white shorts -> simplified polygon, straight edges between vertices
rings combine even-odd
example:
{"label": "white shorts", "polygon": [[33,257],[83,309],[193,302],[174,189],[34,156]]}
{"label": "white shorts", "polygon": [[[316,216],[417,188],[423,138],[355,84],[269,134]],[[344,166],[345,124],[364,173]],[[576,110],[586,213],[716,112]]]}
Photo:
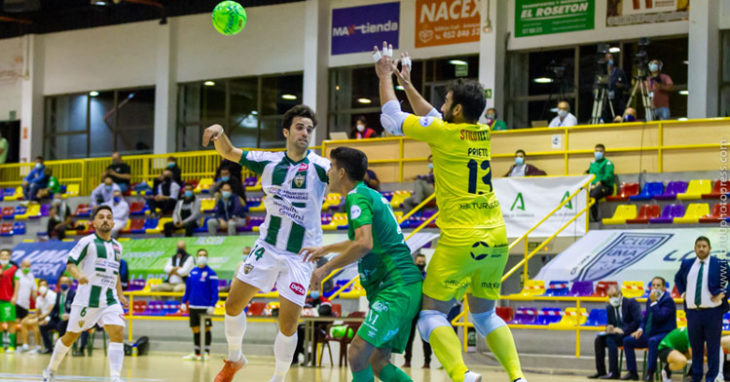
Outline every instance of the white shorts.
{"label": "white shorts", "polygon": [[76,305],[72,305],[67,328],[67,331],[76,333],[85,331],[94,327],[98,322],[101,326],[114,325],[125,327],[124,312],[120,304],[115,304],[101,308],[92,308]]}
{"label": "white shorts", "polygon": [[275,285],[280,296],[300,306],[304,306],[312,272],[316,264],[302,261],[303,256],[286,253],[278,253],[267,244],[257,240],[249,256],[240,268],[236,277],[241,281],[259,288],[263,292],[270,292]]}

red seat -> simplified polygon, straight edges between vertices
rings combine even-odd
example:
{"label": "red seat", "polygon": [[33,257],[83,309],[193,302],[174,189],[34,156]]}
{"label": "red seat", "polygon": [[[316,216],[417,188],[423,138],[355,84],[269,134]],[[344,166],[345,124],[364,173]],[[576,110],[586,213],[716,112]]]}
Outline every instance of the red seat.
{"label": "red seat", "polygon": [[88,204],[82,204],[84,203],[77,205],[75,212],[74,211],[74,216],[80,217],[86,216],[90,216],[90,205]]}
{"label": "red seat", "polygon": [[144,218],[140,218],[138,219],[131,219],[130,224],[128,229],[124,229],[120,232],[125,233],[131,233],[135,231],[144,230],[145,220]]}
{"label": "red seat", "polygon": [[651,218],[659,218],[661,214],[661,206],[657,204],[645,204],[641,205],[636,219],[627,219],[626,222],[628,224],[648,224]]}
{"label": "red seat", "polygon": [[596,284],[595,293],[594,291],[593,297],[606,297],[609,286],[614,285],[618,288],[618,282],[616,281],[598,281]]}
{"label": "red seat", "polygon": [[0,225],[0,236],[12,236],[13,224],[11,223],[2,223],[4,224]]}
{"label": "red seat", "polygon": [[681,298],[681,296],[676,285],[675,285],[672,290],[671,293],[671,297],[675,299],[677,299]]}
{"label": "red seat", "polygon": [[497,307],[496,310],[496,314],[506,322],[509,322],[513,320],[514,316],[514,309],[511,307]]}
{"label": "red seat", "polygon": [[341,317],[342,313],[342,309],[341,304],[332,304],[332,312],[335,317]]}
{"label": "red seat", "polygon": [[718,203],[713,206],[711,213],[700,218],[699,221],[701,223],[718,223],[730,216],[730,204],[726,203]]}
{"label": "red seat", "polygon": [[189,185],[188,184],[192,185],[192,186],[194,190],[197,186],[199,182],[199,180],[197,179],[192,179],[188,180],[185,180],[185,185]]}
{"label": "red seat", "polygon": [[606,197],[606,201],[627,201],[630,196],[637,195],[639,194],[639,183],[622,183],[616,195]]}
{"label": "red seat", "polygon": [[14,211],[15,211],[14,207],[5,207],[3,208],[2,209],[2,215],[3,219],[12,219],[14,215]]}
{"label": "red seat", "polygon": [[130,214],[132,215],[139,214],[143,214],[145,207],[145,202],[143,201],[135,201],[137,202],[133,202],[129,205],[130,209]]}
{"label": "red seat", "polygon": [[247,316],[261,316],[264,309],[266,305],[266,302],[251,302],[249,306],[249,308],[247,312]]}
{"label": "red seat", "polygon": [[714,182],[713,188],[711,193],[702,195],[702,198],[720,199],[724,191],[725,194],[730,194],[730,180],[718,180]]}
{"label": "red seat", "polygon": [[133,306],[133,310],[134,314],[141,314],[146,311],[147,307],[147,301],[135,301]]}

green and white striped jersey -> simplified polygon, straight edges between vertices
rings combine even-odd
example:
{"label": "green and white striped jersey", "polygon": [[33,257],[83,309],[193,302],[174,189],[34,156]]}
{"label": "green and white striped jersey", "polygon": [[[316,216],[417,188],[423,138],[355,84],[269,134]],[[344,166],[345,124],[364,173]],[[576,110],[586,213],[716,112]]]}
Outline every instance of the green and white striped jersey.
{"label": "green and white striped jersey", "polygon": [[83,285],[79,284],[72,305],[93,308],[100,308],[119,303],[116,288],[120,265],[122,250],[121,244],[115,240],[105,241],[95,234],[91,234],[82,238],[72,249],[69,254],[68,261],[76,265],[84,276],[88,279],[88,283]]}
{"label": "green and white striped jersey", "polygon": [[321,209],[325,196],[326,187],[328,182],[327,173],[330,167],[330,161],[310,151],[302,161],[294,162],[286,156],[286,152],[244,151],[239,163],[260,175],[262,187],[265,194],[266,219],[260,227],[260,239],[278,251],[297,254],[303,246],[320,246],[322,241]]}

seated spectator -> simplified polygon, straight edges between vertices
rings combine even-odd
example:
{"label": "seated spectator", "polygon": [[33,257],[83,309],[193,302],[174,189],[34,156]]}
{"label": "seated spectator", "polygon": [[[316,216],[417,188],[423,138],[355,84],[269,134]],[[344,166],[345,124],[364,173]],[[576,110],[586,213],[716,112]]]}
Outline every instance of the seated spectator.
{"label": "seated spectator", "polygon": [[202,216],[201,207],[201,201],[195,196],[192,185],[189,183],[185,185],[183,198],[178,201],[173,212],[173,222],[167,223],[164,226],[164,231],[165,237],[171,237],[175,230],[185,228],[185,236],[193,236],[194,230],[198,227],[199,221]]}
{"label": "seated spectator", "polygon": [[[606,331],[598,334],[594,342],[596,367],[597,373],[587,378],[591,379],[620,379],[618,347],[623,346],[623,340],[638,329],[641,321],[641,308],[639,304],[635,299],[623,297],[618,285],[611,285],[606,292],[610,302],[606,305],[607,317],[607,324]],[[608,348],[609,362],[609,372],[606,374],[605,359],[605,348]]]}
{"label": "seated spectator", "polygon": [[239,198],[232,193],[231,184],[223,183],[221,190],[222,197],[217,201],[216,210],[216,214],[214,219],[209,219],[207,223],[207,228],[210,235],[216,235],[219,229],[226,230],[229,236],[234,235],[238,226],[245,223],[245,208],[241,203]]}
{"label": "seated spectator", "polygon": [[362,115],[357,117],[355,123],[355,127],[351,131],[350,135],[351,139],[362,139],[377,138],[377,134],[375,130],[367,127],[367,121],[365,116]]}
{"label": "seated spectator", "polygon": [[549,126],[550,128],[563,127],[569,127],[574,126],[578,124],[577,119],[570,111],[570,104],[566,101],[560,101],[558,104],[558,115],[550,122]]}
{"label": "seated spectator", "polygon": [[[208,254],[207,250],[200,248],[197,253],[197,257],[196,266],[190,272],[186,282],[185,294],[182,298],[182,303],[188,305],[190,327],[193,333],[194,349],[194,353],[182,358],[186,360],[201,360],[201,346],[200,339],[201,315],[213,316],[215,306],[218,301],[218,278],[216,272],[208,266]],[[210,352],[210,347],[212,340],[212,336],[211,332],[212,324],[210,318],[206,318],[205,323],[205,341],[204,348],[205,354],[202,359],[208,359]]]}
{"label": "seated spectator", "polygon": [[61,185],[56,177],[52,173],[52,169],[46,167],[45,171],[45,175],[48,179],[47,187],[42,189],[38,190],[37,197],[38,200],[42,200],[48,198],[52,198],[54,194],[61,193],[62,190]]}
{"label": "seated spectator", "polygon": [[62,199],[62,195],[59,193],[54,195],[51,207],[49,211],[49,216],[47,224],[47,235],[51,238],[55,236],[60,240],[63,240],[66,236],[66,231],[77,229],[76,224],[72,219],[72,212],[66,201]]}
{"label": "seated spectator", "polygon": [[210,193],[214,195],[216,199],[220,199],[221,195],[221,188],[224,184],[228,184],[231,188],[232,193],[239,198],[241,203],[245,203],[246,199],[246,195],[241,179],[234,176],[228,168],[222,168],[220,171],[220,177],[216,179],[216,181],[210,190]]}
{"label": "seated spectator", "polygon": [[122,161],[122,158],[118,151],[112,154],[112,164],[107,167],[105,174],[112,177],[114,183],[121,189],[122,193],[126,193],[130,189],[131,175],[131,169],[129,165]]}
{"label": "seated spectator", "polygon": [[238,178],[239,180],[243,180],[242,171],[243,167],[239,163],[235,162],[225,159],[223,159],[217,169],[214,178],[218,179],[222,177],[221,171],[224,169],[228,169],[229,173],[232,178]]}
{"label": "seated spectator", "polygon": [[193,258],[185,251],[186,245],[184,241],[179,241],[177,245],[177,252],[167,262],[164,268],[164,272],[168,275],[166,279],[163,283],[151,286],[151,290],[157,292],[183,292],[185,289],[185,283],[190,272],[194,265]]}
{"label": "seated spectator", "polygon": [[486,124],[490,126],[490,130],[493,131],[508,130],[508,126],[506,124],[503,120],[498,119],[497,112],[495,108],[489,108],[485,114],[486,120]]}
{"label": "seated spectator", "polygon": [[50,315],[50,320],[39,320],[39,325],[45,348],[42,354],[51,354],[53,351],[53,343],[51,339],[51,331],[57,331],[60,337],[66,333],[69,317],[71,311],[72,303],[75,297],[75,290],[71,290],[71,280],[65,276],[59,277],[59,291],[56,295],[55,299],[49,299],[45,301],[41,300],[42,296],[39,296],[36,302],[37,306],[44,304],[53,303]]}
{"label": "seated spectator", "polygon": [[377,191],[380,191],[380,182],[375,172],[370,169],[367,169],[363,181],[367,186]]}
{"label": "seated spectator", "polygon": [[182,185],[183,183],[181,176],[181,169],[178,165],[177,162],[177,158],[170,156],[168,159],[167,169],[171,171],[173,176],[172,178],[178,185]]}
{"label": "seated spectator", "polygon": [[156,211],[159,207],[163,215],[171,213],[175,208],[180,192],[180,184],[173,180],[173,172],[169,169],[165,169],[163,172],[159,183],[154,190],[153,195],[148,197],[147,202],[153,216],[156,215]]}
{"label": "seated spectator", "polygon": [[45,170],[44,160],[42,156],[38,156],[34,167],[23,180],[22,185],[24,200],[37,200],[37,194],[39,190],[47,188],[48,178],[46,177]]}
{"label": "seated spectator", "polygon": [[433,170],[432,155],[428,155],[428,161],[429,173],[425,175],[419,175],[416,180],[414,187],[414,193],[408,198],[403,201],[404,211],[405,214],[409,213],[414,208],[434,193],[434,179]]}
{"label": "seated spectator", "polygon": [[126,227],[129,217],[130,210],[128,204],[124,198],[121,190],[114,191],[112,200],[104,204],[111,207],[114,219],[114,225],[111,231],[112,238],[118,238],[119,232]]}
{"label": "seated spectator", "polygon": [[93,190],[90,197],[91,203],[91,207],[94,208],[99,205],[106,204],[112,201],[114,193],[117,191],[121,192],[119,186],[114,183],[112,177],[109,175],[104,175],[102,183]]}
{"label": "seated spectator", "polygon": [[638,380],[638,373],[636,364],[635,353],[635,348],[648,348],[648,363],[646,367],[647,380],[652,382],[656,368],[657,352],[659,344],[669,332],[676,328],[676,305],[669,293],[666,293],[666,281],[660,277],[655,277],[652,281],[652,289],[646,304],[646,313],[638,329],[629,336],[624,338],[623,343],[628,373],[622,379],[631,379]]}
{"label": "seated spectator", "polygon": [[613,162],[605,158],[605,146],[599,143],[595,146],[594,159],[590,165],[588,173],[595,175],[595,177],[591,184],[590,197],[595,199],[595,202],[591,208],[591,216],[594,221],[598,221],[599,216],[598,201],[602,198],[606,196],[612,195],[614,184],[614,167]]}
{"label": "seated spectator", "polygon": [[[55,305],[57,294],[49,289],[47,280],[41,279],[39,282],[36,295],[35,281],[33,279],[32,292],[33,298],[36,303],[36,308],[34,314],[29,314],[21,321],[21,338],[23,338],[23,345],[20,352],[29,352],[33,354],[41,352],[41,325],[47,325],[51,319],[50,315]],[[29,346],[29,332],[33,331],[36,344],[35,349],[31,350]]]}
{"label": "seated spectator", "polygon": [[515,162],[504,176],[507,177],[512,177],[535,176],[546,175],[545,171],[541,170],[534,166],[530,164],[525,164],[526,155],[523,149],[518,149],[515,154]]}
{"label": "seated spectator", "polygon": [[625,122],[633,122],[637,121],[636,114],[636,110],[632,107],[627,107],[624,112],[623,115],[617,115],[615,119],[614,118],[614,122],[618,123]]}

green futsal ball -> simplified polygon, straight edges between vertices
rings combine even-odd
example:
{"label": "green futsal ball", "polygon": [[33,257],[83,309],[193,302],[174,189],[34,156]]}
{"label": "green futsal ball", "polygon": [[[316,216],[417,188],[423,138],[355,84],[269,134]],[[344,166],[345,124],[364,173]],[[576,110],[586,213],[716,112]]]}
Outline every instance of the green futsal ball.
{"label": "green futsal ball", "polygon": [[247,16],[245,9],[238,3],[234,1],[222,1],[216,5],[212,13],[212,22],[215,29],[220,33],[224,35],[234,35],[239,33],[246,26]]}

